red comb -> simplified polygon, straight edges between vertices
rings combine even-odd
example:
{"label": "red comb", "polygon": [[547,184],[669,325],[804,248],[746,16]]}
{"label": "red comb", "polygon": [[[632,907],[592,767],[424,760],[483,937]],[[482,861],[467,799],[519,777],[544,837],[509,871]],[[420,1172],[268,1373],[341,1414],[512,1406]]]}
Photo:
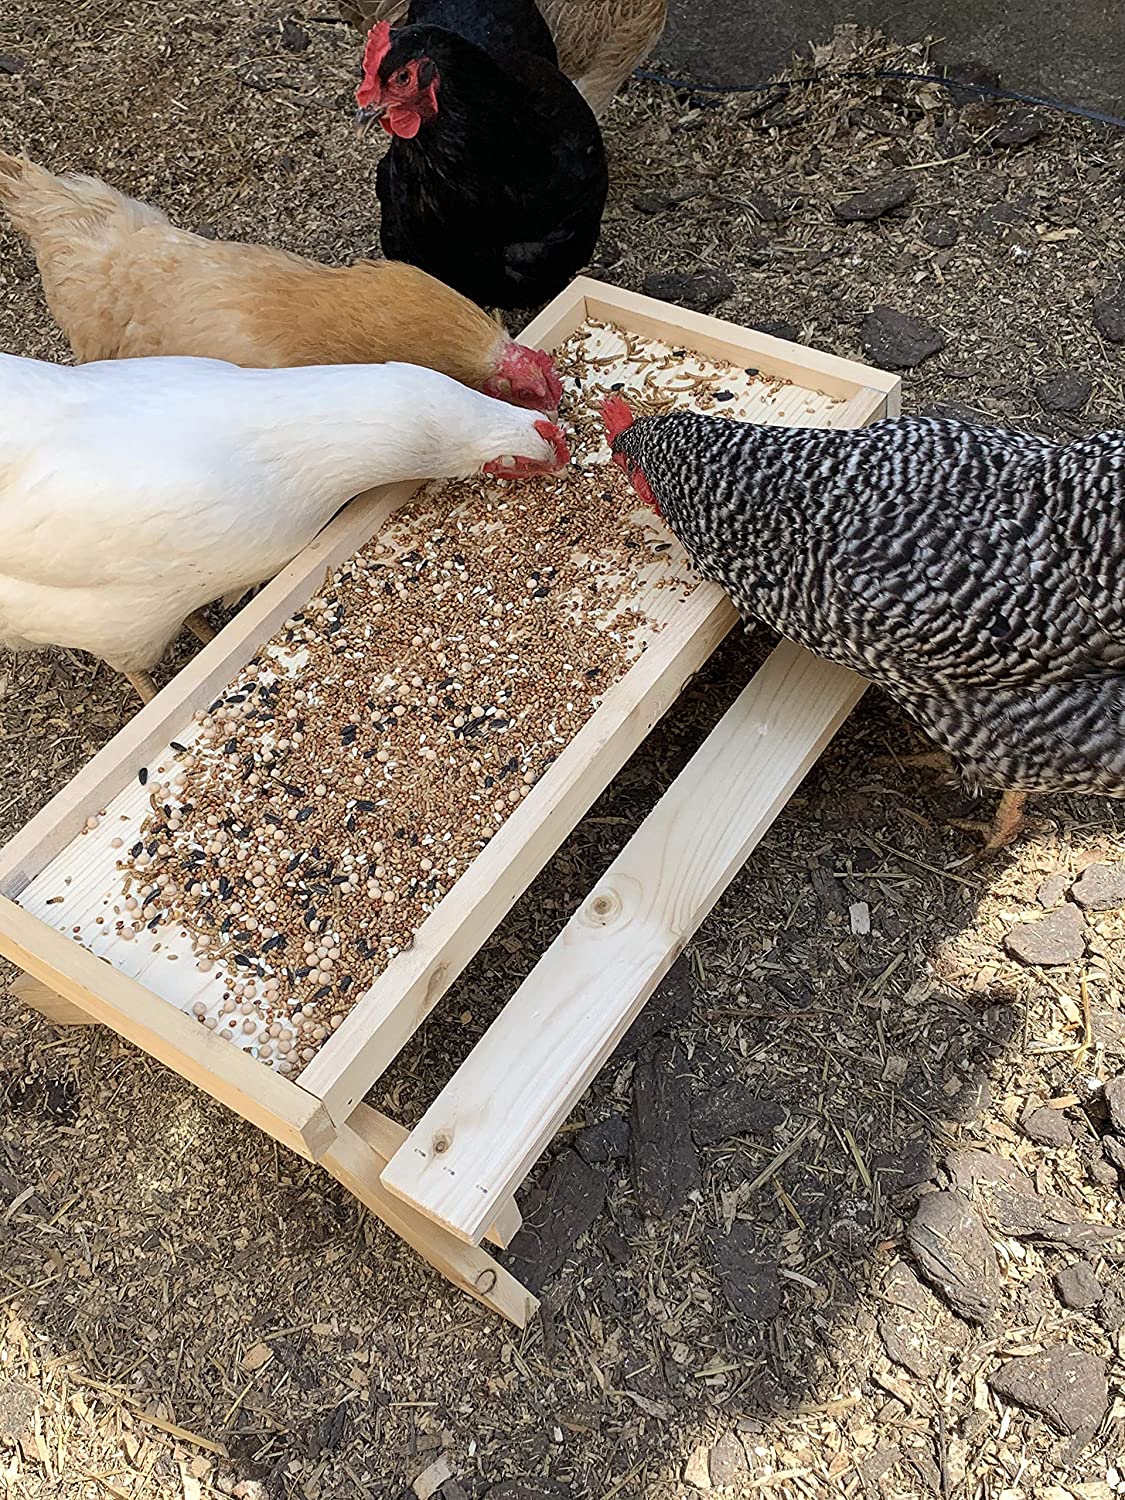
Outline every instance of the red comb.
{"label": "red comb", "polygon": [[606,429],[607,440],[611,447],[618,436],[632,425],[634,418],[631,408],[623,397],[615,394],[606,398],[602,405],[602,414]]}
{"label": "red comb", "polygon": [[378,78],[379,69],[391,46],[391,29],[388,22],[382,21],[373,26],[368,34],[364,50],[363,63],[364,77],[355,94],[356,102],[362,110],[378,100],[380,92]]}
{"label": "red comb", "polygon": [[535,348],[527,347],[526,352],[532,362],[538,367],[545,377],[548,394],[556,410],[562,396],[562,386],[556,371],[553,359],[546,351]]}

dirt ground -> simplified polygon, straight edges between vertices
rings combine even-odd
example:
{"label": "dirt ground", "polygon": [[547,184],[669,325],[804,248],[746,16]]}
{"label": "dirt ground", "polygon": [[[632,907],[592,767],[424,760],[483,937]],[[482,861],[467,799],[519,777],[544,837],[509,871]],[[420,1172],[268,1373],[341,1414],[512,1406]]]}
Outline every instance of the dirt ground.
{"label": "dirt ground", "polygon": [[[958,789],[879,759],[919,748],[911,727],[873,693],[861,704],[581,1104],[522,1195],[527,1227],[508,1262],[543,1293],[543,1315],[520,1336],[447,1287],[327,1178],[104,1030],[57,1031],[0,998],[0,1481],[17,1500],[205,1500],[213,1494],[338,1500],[423,1495],[446,1471],[442,1499],[731,1495],[1104,1500],[1125,1492],[1125,1286],[1120,1261],[1122,1142],[1101,1085],[1125,1071],[1125,890],[1112,869],[1070,885],[1091,864],[1125,859],[1125,804],[1044,799],[1021,843],[985,867],[948,819],[973,810]],[[904,376],[907,410],[944,406],[1064,436],[1120,424],[1125,358],[1094,327],[1092,302],[1125,269],[1125,137],[1060,115],[1022,124],[994,106],[957,107],[935,88],[833,77],[836,69],[925,63],[925,53],[841,37],[812,86],[749,100],[684,98],[655,85],[631,86],[607,122],[614,184],[595,274],[631,287],[672,272],[672,290],[820,347],[863,358],[864,317],[884,303],[941,331],[945,347]],[[0,21],[0,138],[53,166],[94,170],[198,228],[342,260],[377,246],[374,158],[350,127],[357,45],[324,4],[268,12],[246,3],[7,0]],[[411,1124],[769,648],[761,632],[726,646],[556,857],[372,1098]],[[135,708],[127,688],[96,663],[61,654],[0,660],[0,837],[7,838],[115,732]],[[29,253],[0,229],[0,348],[63,359]],[[1048,906],[1064,912],[1065,961],[1048,967],[1009,956]],[[911,183],[913,200],[869,222],[841,222],[832,205],[887,181]],[[1080,411],[1047,414],[1035,388],[1059,370],[1092,382]]]}

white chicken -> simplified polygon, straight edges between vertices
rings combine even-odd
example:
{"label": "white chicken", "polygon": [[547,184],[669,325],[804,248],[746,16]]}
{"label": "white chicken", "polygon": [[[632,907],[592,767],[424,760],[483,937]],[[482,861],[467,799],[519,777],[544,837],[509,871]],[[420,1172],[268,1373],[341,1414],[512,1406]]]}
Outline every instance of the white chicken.
{"label": "white chicken", "polygon": [[145,701],[156,693],[150,674],[187,618],[214,599],[243,592],[277,573],[351,497],[371,486],[410,479],[466,477],[480,470],[510,479],[553,471],[570,458],[562,432],[538,413],[495,400],[426,368],[396,364],[256,370],[198,358],[132,359],[66,367],[0,354],[0,644],[17,650],[57,644],[92,652],[125,674]]}

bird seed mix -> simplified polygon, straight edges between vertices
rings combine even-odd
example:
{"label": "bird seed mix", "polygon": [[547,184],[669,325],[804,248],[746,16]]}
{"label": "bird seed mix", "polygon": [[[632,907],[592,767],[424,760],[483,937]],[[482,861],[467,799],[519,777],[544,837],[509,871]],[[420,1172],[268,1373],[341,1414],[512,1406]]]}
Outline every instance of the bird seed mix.
{"label": "bird seed mix", "polygon": [[[622,389],[639,413],[687,404],[736,416],[762,400],[801,405],[807,392],[596,324],[586,324],[559,351],[565,393],[561,415],[575,459],[565,474],[512,483],[480,479],[427,486],[380,534],[338,568],[143,777],[148,813],[126,840],[114,837],[117,888],[94,921],[73,924],[72,936],[101,952],[112,933],[116,960],[122,943],[195,964],[201,982],[191,1007],[199,1022],[290,1077],[298,1074],[394,957],[411,946],[415,933],[621,678],[657,627],[634,607],[638,570],[675,549],[608,460],[599,406],[611,389]],[[683,589],[683,569],[668,568],[665,586]]]}

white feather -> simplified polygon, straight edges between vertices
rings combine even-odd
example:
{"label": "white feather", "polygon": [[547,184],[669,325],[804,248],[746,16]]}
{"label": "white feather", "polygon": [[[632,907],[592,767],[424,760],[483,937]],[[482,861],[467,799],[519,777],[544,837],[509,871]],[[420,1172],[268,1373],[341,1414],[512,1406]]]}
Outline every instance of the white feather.
{"label": "white feather", "polygon": [[223,595],[240,594],[282,568],[350,497],[372,486],[402,480],[468,476],[504,453],[550,462],[551,447],[534,429],[542,414],[498,402],[431,370],[399,364],[248,371],[219,361],[188,358],[134,359],[66,367],[0,354],[0,643],[16,649],[53,644],[89,650],[123,671],[146,671],[157,662],[189,613]]}

